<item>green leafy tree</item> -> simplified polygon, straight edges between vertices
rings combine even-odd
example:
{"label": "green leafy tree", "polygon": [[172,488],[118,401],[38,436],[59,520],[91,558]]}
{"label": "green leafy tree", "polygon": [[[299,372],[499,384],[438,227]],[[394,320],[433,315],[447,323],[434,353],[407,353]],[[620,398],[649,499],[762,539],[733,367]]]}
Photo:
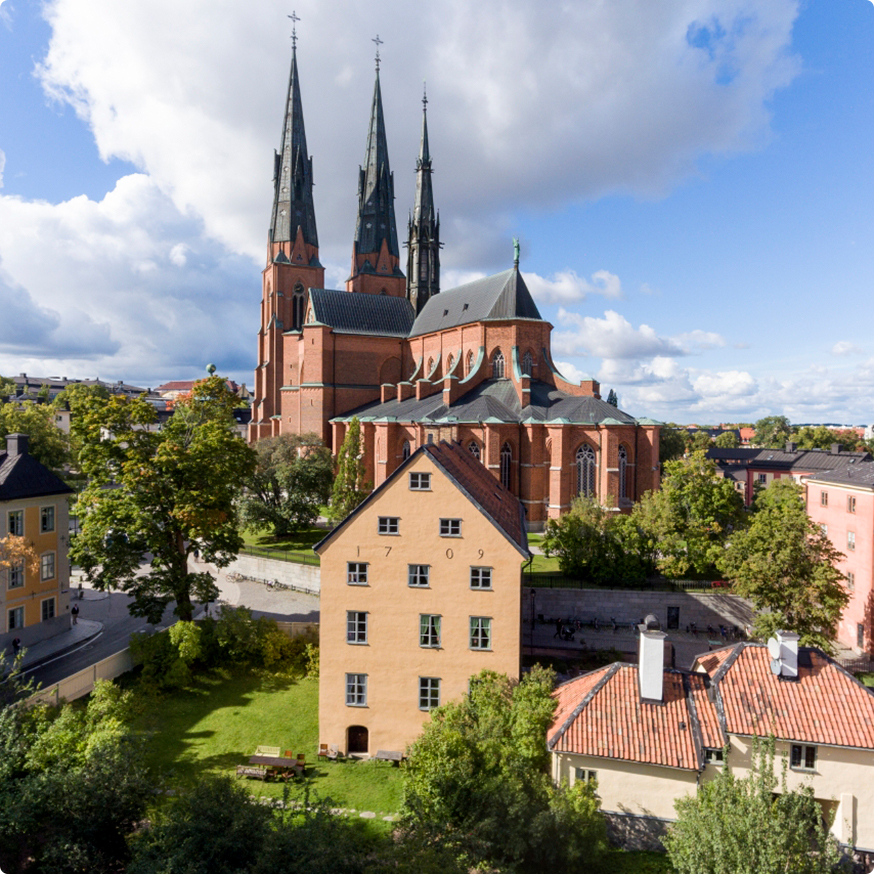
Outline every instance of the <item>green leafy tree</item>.
{"label": "green leafy tree", "polygon": [[[171,600],[176,602],[175,613],[185,622],[193,618],[193,601],[214,601],[218,594],[212,575],[206,570],[189,570],[189,557],[197,550],[206,561],[223,568],[232,561],[242,545],[236,499],[254,471],[254,453],[234,432],[230,424],[236,399],[224,380],[214,376],[196,383],[193,392],[177,404],[176,412],[161,432],[145,430],[155,419],[154,409],[143,399],[114,396],[103,405],[90,407],[73,425],[82,442],[79,465],[90,480],[75,505],[82,529],[71,546],[71,554],[98,589],[118,588],[132,595],[131,613],[157,623]],[[143,574],[139,569],[145,555],[151,555],[150,568]]]}
{"label": "green leafy tree", "polygon": [[243,508],[244,519],[251,527],[271,526],[275,537],[280,538],[312,525],[318,517],[320,506],[326,503],[330,495],[333,481],[333,462],[330,452],[315,434],[301,435],[283,435],[258,441],[255,445],[257,464],[254,475],[248,483]]}
{"label": "green leafy tree", "polygon": [[802,487],[783,477],[756,495],[753,515],[748,528],[735,534],[719,563],[722,573],[732,581],[736,593],[751,600],[759,612],[755,621],[756,634],[765,639],[779,629],[798,632],[802,644],[817,646],[830,653],[841,615],[849,600],[843,575],[835,566],[842,556],[817,524],[808,517],[803,499]]}
{"label": "green leafy tree", "polygon": [[700,574],[712,573],[729,537],[745,523],[743,500],[730,481],[719,476],[714,462],[698,450],[686,458],[664,464],[661,490],[646,493],[631,512],[634,522],[647,539],[649,550],[658,550],[657,567],[667,577],[681,577],[693,570]]}
{"label": "green leafy tree", "polygon": [[703,430],[697,430],[691,436],[690,447],[691,451],[707,451],[712,445],[712,441],[708,432]]}
{"label": "green leafy tree", "polygon": [[333,486],[330,513],[331,517],[335,522],[339,522],[355,509],[369,494],[372,488],[371,484],[365,481],[365,470],[360,423],[357,417],[353,417],[337,456],[337,473]]}
{"label": "green leafy tree", "polygon": [[714,444],[716,447],[730,449],[737,448],[739,444],[739,439],[736,432],[732,430],[724,431],[716,437]]}
{"label": "green leafy tree", "polygon": [[[82,417],[91,410],[103,407],[111,396],[107,387],[99,383],[93,384],[71,383],[52,401],[52,407],[57,410],[68,410],[71,415],[71,420]],[[69,436],[71,464],[78,469],[78,458],[81,447],[81,434],[73,427]]]}
{"label": "green leafy tree", "polygon": [[754,744],[752,768],[748,777],[736,778],[727,763],[715,779],[700,785],[696,794],[675,801],[677,820],[664,840],[673,869],[678,874],[762,874],[766,872],[791,872],[795,874],[830,874],[836,870],[841,857],[840,848],[822,818],[822,810],[809,785],[788,789],[784,762],[780,782],[774,774],[774,741],[760,741]]}
{"label": "green leafy tree", "polygon": [[606,848],[605,828],[593,787],[580,780],[572,789],[554,786],[549,775],[549,754],[543,739],[554,714],[555,701],[551,696],[554,674],[537,666],[519,682],[486,670],[471,680],[470,695],[434,710],[419,739],[412,746],[404,776],[404,803],[401,830],[419,844],[449,847],[472,868],[479,866],[511,871],[596,871]]}
{"label": "green leafy tree", "polygon": [[9,398],[9,397],[14,395],[15,391],[15,384],[13,380],[7,377],[0,376],[0,400]]}
{"label": "green leafy tree", "polygon": [[14,403],[0,404],[0,439],[11,433],[23,433],[29,435],[28,450],[37,460],[56,473],[62,472],[70,457],[68,436],[55,425],[55,411],[52,405],[27,401],[20,404]]}
{"label": "green leafy tree", "polygon": [[48,401],[50,397],[50,389],[47,383],[43,382],[41,387],[37,393],[37,398],[43,401]]}
{"label": "green leafy tree", "polygon": [[754,425],[755,435],[754,439],[755,445],[764,448],[783,449],[786,442],[790,439],[792,429],[788,418],[784,416],[768,416],[757,421]]}
{"label": "green leafy tree", "polygon": [[685,453],[687,449],[687,432],[679,426],[672,424],[667,424],[660,429],[659,444],[659,458],[662,464],[682,457]]}

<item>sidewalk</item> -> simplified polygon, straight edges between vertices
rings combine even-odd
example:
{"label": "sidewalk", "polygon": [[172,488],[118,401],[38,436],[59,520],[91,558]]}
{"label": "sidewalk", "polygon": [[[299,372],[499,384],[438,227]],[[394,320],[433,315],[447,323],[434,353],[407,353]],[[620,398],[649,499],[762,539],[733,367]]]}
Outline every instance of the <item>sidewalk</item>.
{"label": "sidewalk", "polygon": [[26,670],[30,670],[95,638],[102,633],[104,627],[103,623],[84,619],[80,619],[77,624],[73,625],[70,629],[26,648],[25,654],[22,661],[22,667]]}

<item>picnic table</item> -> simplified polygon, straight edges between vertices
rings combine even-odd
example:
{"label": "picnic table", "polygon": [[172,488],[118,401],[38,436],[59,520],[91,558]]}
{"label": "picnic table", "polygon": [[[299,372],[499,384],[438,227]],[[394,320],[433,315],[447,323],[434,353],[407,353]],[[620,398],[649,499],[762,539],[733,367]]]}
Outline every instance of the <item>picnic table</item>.
{"label": "picnic table", "polygon": [[286,777],[294,775],[302,775],[304,771],[304,764],[297,759],[276,756],[256,755],[250,756],[249,763],[256,766],[264,766],[276,775],[282,777]]}

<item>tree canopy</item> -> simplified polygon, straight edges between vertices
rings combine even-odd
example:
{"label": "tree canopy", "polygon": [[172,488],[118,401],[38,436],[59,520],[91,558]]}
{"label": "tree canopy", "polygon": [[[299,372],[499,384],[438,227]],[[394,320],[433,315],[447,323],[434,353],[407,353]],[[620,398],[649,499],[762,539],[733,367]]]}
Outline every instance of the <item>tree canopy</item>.
{"label": "tree canopy", "polygon": [[724,448],[728,449],[737,448],[739,444],[739,439],[737,433],[731,430],[727,430],[718,435],[714,441],[714,445],[719,448]]}
{"label": "tree canopy", "polygon": [[[155,411],[144,399],[115,396],[101,404],[91,404],[72,424],[81,443],[80,467],[90,480],[75,505],[82,529],[71,545],[71,555],[98,589],[118,588],[132,595],[131,613],[158,622],[169,602],[176,601],[176,614],[185,621],[193,617],[193,601],[215,601],[218,592],[211,574],[205,570],[189,571],[188,558],[197,550],[203,559],[220,567],[228,566],[242,545],[237,508],[237,496],[254,471],[254,452],[234,433],[232,411],[237,400],[223,379],[214,376],[196,383],[191,394],[178,402],[176,412],[160,433],[146,428],[155,421]],[[147,554],[151,555],[150,569],[141,573],[140,564]]]}
{"label": "tree canopy", "polygon": [[537,666],[519,682],[486,670],[470,681],[470,695],[437,709],[412,747],[404,774],[403,831],[419,844],[449,847],[472,868],[482,866],[514,871],[597,871],[607,844],[605,828],[592,785],[580,780],[571,788],[554,786],[548,773],[549,755],[544,740],[556,704],[551,695],[554,674]]}
{"label": "tree canopy", "polygon": [[682,457],[685,453],[687,449],[687,438],[688,432],[679,426],[670,423],[665,425],[660,429],[659,444],[659,458],[662,464]]}
{"label": "tree canopy", "polygon": [[0,404],[0,439],[11,433],[23,433],[29,435],[28,450],[31,455],[51,470],[57,473],[62,472],[70,457],[68,435],[55,425],[55,408],[49,404],[39,404],[32,401]]}
{"label": "tree canopy", "polygon": [[735,533],[719,563],[722,572],[733,584],[736,593],[751,600],[758,611],[755,622],[756,634],[765,639],[780,628],[799,633],[803,645],[818,646],[829,653],[842,612],[849,600],[842,573],[835,567],[842,556],[819,526],[808,517],[804,503],[802,487],[787,478],[781,478],[757,494],[752,517],[746,529]]}
{"label": "tree canopy", "polygon": [[331,517],[335,522],[339,522],[355,509],[369,494],[373,486],[364,479],[366,475],[363,455],[360,423],[357,417],[353,417],[337,456],[337,472],[333,487],[330,510]]}
{"label": "tree canopy", "polygon": [[254,475],[247,484],[243,509],[245,521],[254,527],[270,526],[277,538],[300,530],[313,524],[318,517],[320,506],[328,501],[333,481],[333,462],[330,452],[315,434],[300,435],[283,435],[258,441],[254,447],[257,461]]}
{"label": "tree canopy", "polygon": [[787,441],[791,436],[792,427],[787,417],[774,415],[762,418],[754,424],[755,438],[754,436],[755,445],[764,448],[783,449]]}

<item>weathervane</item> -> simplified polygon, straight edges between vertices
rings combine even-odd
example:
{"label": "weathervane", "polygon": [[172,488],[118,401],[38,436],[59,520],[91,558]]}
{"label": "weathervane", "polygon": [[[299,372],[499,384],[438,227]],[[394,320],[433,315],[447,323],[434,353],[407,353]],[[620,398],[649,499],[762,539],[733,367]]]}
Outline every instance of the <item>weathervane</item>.
{"label": "weathervane", "polygon": [[427,111],[427,103],[428,103],[426,87],[426,81],[423,80],[423,95],[422,102],[424,111]]}
{"label": "weathervane", "polygon": [[380,61],[379,46],[383,43],[378,34],[372,41],[377,45],[375,58],[376,68],[376,72],[379,72],[380,65]]}
{"label": "weathervane", "polygon": [[296,14],[296,10],[291,13],[293,14],[286,16],[293,21],[293,30],[292,37],[293,47],[296,51],[297,34],[296,36],[296,23],[301,20]]}

